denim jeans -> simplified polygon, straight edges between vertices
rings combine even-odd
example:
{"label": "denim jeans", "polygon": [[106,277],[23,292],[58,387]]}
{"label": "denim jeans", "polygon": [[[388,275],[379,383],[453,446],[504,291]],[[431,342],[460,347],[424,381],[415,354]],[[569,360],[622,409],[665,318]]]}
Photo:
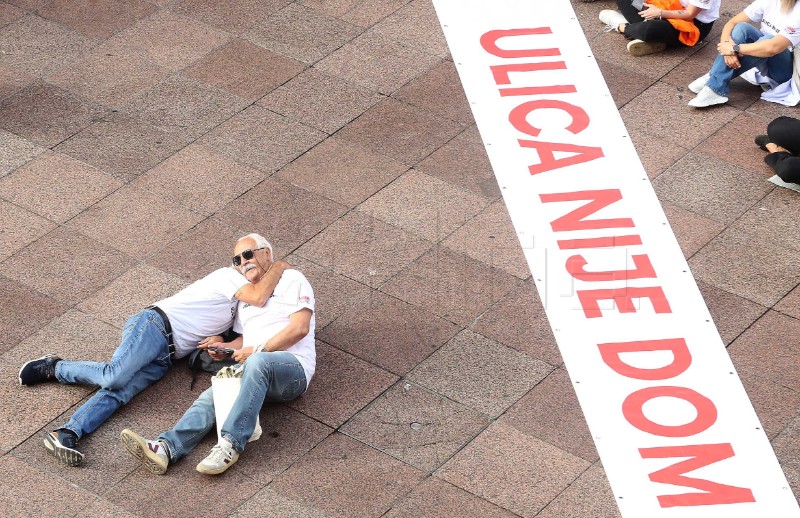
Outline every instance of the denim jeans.
{"label": "denim jeans", "polygon": [[[737,69],[728,67],[722,55],[717,56],[710,70],[710,78],[706,85],[717,94],[725,97],[729,96],[729,84],[732,79],[757,66],[760,73],[768,77],[779,84],[783,83],[791,79],[793,71],[793,61],[791,52],[787,49],[776,55],[768,58],[740,55],[739,60],[741,67]],[[742,22],[736,25],[731,34],[732,40],[736,43],[752,43],[772,38],[772,36],[765,35],[759,30],[747,23]]]}
{"label": "denim jeans", "polygon": [[[264,402],[288,402],[302,395],[307,387],[304,370],[295,356],[287,352],[258,352],[249,357],[244,364],[240,392],[221,430],[222,436],[229,440],[238,452],[243,452],[247,441],[253,433],[259,412]],[[212,387],[202,393],[171,430],[158,436],[158,440],[164,440],[169,447],[171,460],[175,461],[189,453],[215,425],[215,413]]]}
{"label": "denim jeans", "polygon": [[128,319],[122,332],[122,340],[109,363],[62,360],[56,364],[55,376],[61,383],[74,384],[78,383],[96,385],[101,388],[87,402],[82,405],[62,428],[73,431],[79,438],[93,431],[109,418],[118,408],[127,403],[137,394],[164,376],[170,367],[169,347],[163,321],[159,314],[152,310],[144,310]]}

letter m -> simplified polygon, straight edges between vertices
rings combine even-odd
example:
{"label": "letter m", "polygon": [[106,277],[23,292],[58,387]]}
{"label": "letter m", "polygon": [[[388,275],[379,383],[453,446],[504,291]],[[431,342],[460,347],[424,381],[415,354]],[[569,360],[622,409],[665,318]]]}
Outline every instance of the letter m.
{"label": "letter m", "polygon": [[657,458],[690,457],[687,459],[650,474],[649,479],[654,482],[679,486],[689,487],[705,492],[699,493],[690,493],[658,496],[659,505],[663,508],[682,506],[691,506],[729,504],[755,502],[752,490],[728,485],[701,479],[687,477],[683,474],[734,456],[733,449],[729,443],[715,444],[646,448],[639,449],[642,459]]}

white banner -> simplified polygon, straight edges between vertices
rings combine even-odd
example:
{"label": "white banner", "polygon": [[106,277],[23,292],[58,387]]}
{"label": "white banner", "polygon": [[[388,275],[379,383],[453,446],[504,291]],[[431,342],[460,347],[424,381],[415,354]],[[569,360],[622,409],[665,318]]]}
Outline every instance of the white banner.
{"label": "white banner", "polygon": [[499,185],[623,517],[782,518],[800,517],[800,509],[741,383],[629,137],[568,0],[433,0]]}

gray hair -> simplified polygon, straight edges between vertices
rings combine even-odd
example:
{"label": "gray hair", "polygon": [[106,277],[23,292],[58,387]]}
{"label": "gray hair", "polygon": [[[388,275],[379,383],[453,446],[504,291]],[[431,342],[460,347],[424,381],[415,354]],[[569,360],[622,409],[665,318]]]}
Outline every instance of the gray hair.
{"label": "gray hair", "polygon": [[259,234],[255,233],[249,233],[238,240],[240,241],[244,239],[249,238],[254,240],[257,248],[265,248],[269,250],[272,261],[274,259],[272,246],[268,240]]}

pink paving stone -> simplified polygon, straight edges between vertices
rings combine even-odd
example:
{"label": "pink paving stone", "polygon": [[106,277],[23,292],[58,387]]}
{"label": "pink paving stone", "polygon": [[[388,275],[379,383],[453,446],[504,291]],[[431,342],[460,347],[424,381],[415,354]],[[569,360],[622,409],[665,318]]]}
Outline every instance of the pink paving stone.
{"label": "pink paving stone", "polygon": [[127,27],[156,10],[152,3],[141,0],[124,1],[120,0],[113,0],[102,2],[97,2],[89,0],[55,0],[37,11],[38,15],[70,28],[91,37],[104,39]]}
{"label": "pink paving stone", "polygon": [[595,518],[622,518],[617,506],[614,496],[601,464],[597,462],[579,477],[564,491],[555,498],[536,518],[588,517]]}
{"label": "pink paving stone", "polygon": [[0,179],[4,176],[28,162],[45,151],[45,149],[36,145],[32,142],[5,131],[0,130]]}
{"label": "pink paving stone", "polygon": [[773,308],[775,310],[797,319],[800,319],[800,287],[796,287],[779,301]]}
{"label": "pink paving stone", "polygon": [[[0,262],[10,257],[15,253],[56,227],[53,223],[29,211],[0,199]],[[2,188],[2,182],[0,182],[0,188]]]}
{"label": "pink paving stone", "polygon": [[27,10],[31,10],[41,6],[44,4],[48,3],[48,0],[8,0],[7,4],[8,3],[16,6],[21,9]]}
{"label": "pink paving stone", "polygon": [[706,217],[701,216],[690,211],[677,206],[663,204],[664,211],[668,219],[673,232],[683,252],[685,258],[689,258],[702,248],[717,235],[724,230],[725,225]]}
{"label": "pink paving stone", "polygon": [[327,518],[329,515],[313,506],[288,497],[272,489],[271,486],[267,486],[238,508],[231,516],[238,518]]}
{"label": "pink paving stone", "polygon": [[800,418],[795,418],[793,422],[788,426],[780,436],[773,440],[773,448],[786,476],[795,496],[800,495]]}
{"label": "pink paving stone", "polygon": [[745,299],[700,281],[697,281],[698,287],[708,307],[714,321],[725,344],[728,345],[754,322],[766,312],[767,308]]}
{"label": "pink paving stone", "polygon": [[229,0],[225,2],[219,2],[215,0],[182,0],[169,7],[171,11],[187,16],[232,33],[241,33],[252,27],[260,20],[289,4],[291,0]]}
{"label": "pink paving stone", "polygon": [[[23,461],[7,455],[0,458],[0,470],[13,476],[4,476],[0,482],[0,506],[7,516],[45,516],[53,514],[53,492],[61,495],[57,512],[76,516],[86,502],[94,498],[93,494],[85,490],[78,488],[67,481],[40,470],[32,467]],[[39,491],[32,491],[36,487]]]}
{"label": "pink paving stone", "polygon": [[363,27],[367,27],[376,23],[402,6],[406,4],[409,0],[301,0],[299,3],[333,15],[351,23]]}
{"label": "pink paving stone", "polygon": [[631,133],[631,139],[648,176],[652,180],[687,154],[689,150],[676,144],[667,143],[658,137],[649,135],[644,132],[637,131]]}
{"label": "pink paving stone", "polygon": [[456,69],[452,61],[445,60],[399,89],[393,96],[415,106],[428,110],[455,121],[465,124],[473,124],[474,120]]}
{"label": "pink paving stone", "polygon": [[[120,181],[86,164],[62,154],[49,152],[38,157],[0,180],[0,196],[58,223],[62,223],[70,219],[123,185]],[[31,192],[25,188],[30,185],[38,185],[37,191]],[[58,182],[53,182],[52,178],[58,178]]]}
{"label": "pink paving stone", "polygon": [[9,24],[14,21],[15,21],[24,16],[25,12],[21,9],[12,5],[4,3],[0,7],[0,26],[4,26]]}
{"label": "pink paving stone", "polygon": [[[202,217],[178,206],[166,202],[163,197],[133,186],[126,186],[86,210],[69,222],[69,226],[85,235],[114,247],[133,257],[143,258],[152,255],[166,244],[201,221]],[[114,225],[121,221],[127,222],[124,226]]]}
{"label": "pink paving stone", "polygon": [[751,374],[795,391],[800,385],[800,354],[798,354],[798,337],[800,333],[800,321],[770,310],[728,347],[729,353],[738,371]]}
{"label": "pink paving stone", "polygon": [[620,108],[639,95],[654,83],[653,79],[645,75],[633,71],[627,68],[622,67],[614,63],[601,60],[597,62],[617,107]]}
{"label": "pink paving stone", "polygon": [[99,497],[81,510],[81,515],[91,517],[135,518],[135,515],[131,514],[112,504],[109,501]]}
{"label": "pink paving stone", "polygon": [[[772,170],[763,160],[766,153],[760,150],[754,142],[755,135],[766,134],[766,129],[770,119],[746,113],[743,113],[718,131],[704,142],[702,147],[704,152],[738,166],[770,176],[774,174]],[[733,148],[739,151],[732,154]]]}
{"label": "pink paving stone", "polygon": [[374,26],[375,32],[393,40],[399,41],[411,46],[421,48],[437,55],[444,56],[450,53],[432,2],[428,0],[412,0]]}
{"label": "pink paving stone", "polygon": [[796,415],[796,411],[800,406],[800,386],[790,387],[782,386],[749,371],[742,371],[739,376],[768,438],[773,439],[784,430]]}
{"label": "pink paving stone", "polygon": [[[673,48],[668,51],[640,57],[636,57],[629,54],[626,47],[627,41],[623,35],[615,32],[607,32],[603,31],[604,25],[598,20],[598,14],[594,14],[588,22],[590,29],[598,29],[603,32],[590,38],[590,43],[595,59],[608,62],[614,63],[633,72],[651,77],[655,80],[663,76],[690,56],[696,49],[680,48]],[[683,103],[689,102],[689,97]]]}
{"label": "pink paving stone", "polygon": [[36,78],[35,76],[9,65],[7,65],[0,63],[0,97],[7,97],[33,82]]}
{"label": "pink paving stone", "polygon": [[510,511],[525,517],[535,516],[554,498],[563,491],[590,466],[589,462],[571,455],[560,449],[501,424],[494,424],[482,433],[449,461],[437,472],[436,476]]}
{"label": "pink paving stone", "polygon": [[58,24],[33,15],[26,15],[0,29],[0,63],[13,66],[26,72],[38,76],[73,60],[96,44],[96,40],[84,36]]}
{"label": "pink paving stone", "polygon": [[796,249],[800,248],[798,241],[800,237],[800,231],[793,223],[800,214],[800,210],[797,203],[800,197],[796,192],[786,189],[774,189],[745,213],[728,228],[765,238],[791,249]]}
{"label": "pink paving stone", "polygon": [[427,479],[401,500],[384,516],[388,518],[395,518],[413,516],[419,518],[512,518],[516,515],[435,477]]}
{"label": "pink paving stone", "polygon": [[161,193],[167,201],[206,215],[213,214],[261,181],[265,174],[241,164],[230,158],[213,152],[201,145],[191,144],[138,178],[133,182],[134,186],[156,193]]}
{"label": "pink paving stone", "polygon": [[59,316],[65,311],[66,307],[48,297],[19,283],[0,276],[0,354],[14,347],[25,338],[35,333],[54,318]]}
{"label": "pink paving stone", "polygon": [[[367,446],[336,432],[329,437],[279,477],[270,487],[283,494],[319,508],[335,516],[352,516],[377,517],[386,512],[397,498],[407,493],[423,479],[423,473]],[[316,491],[308,491],[307,487],[314,487]]]}

